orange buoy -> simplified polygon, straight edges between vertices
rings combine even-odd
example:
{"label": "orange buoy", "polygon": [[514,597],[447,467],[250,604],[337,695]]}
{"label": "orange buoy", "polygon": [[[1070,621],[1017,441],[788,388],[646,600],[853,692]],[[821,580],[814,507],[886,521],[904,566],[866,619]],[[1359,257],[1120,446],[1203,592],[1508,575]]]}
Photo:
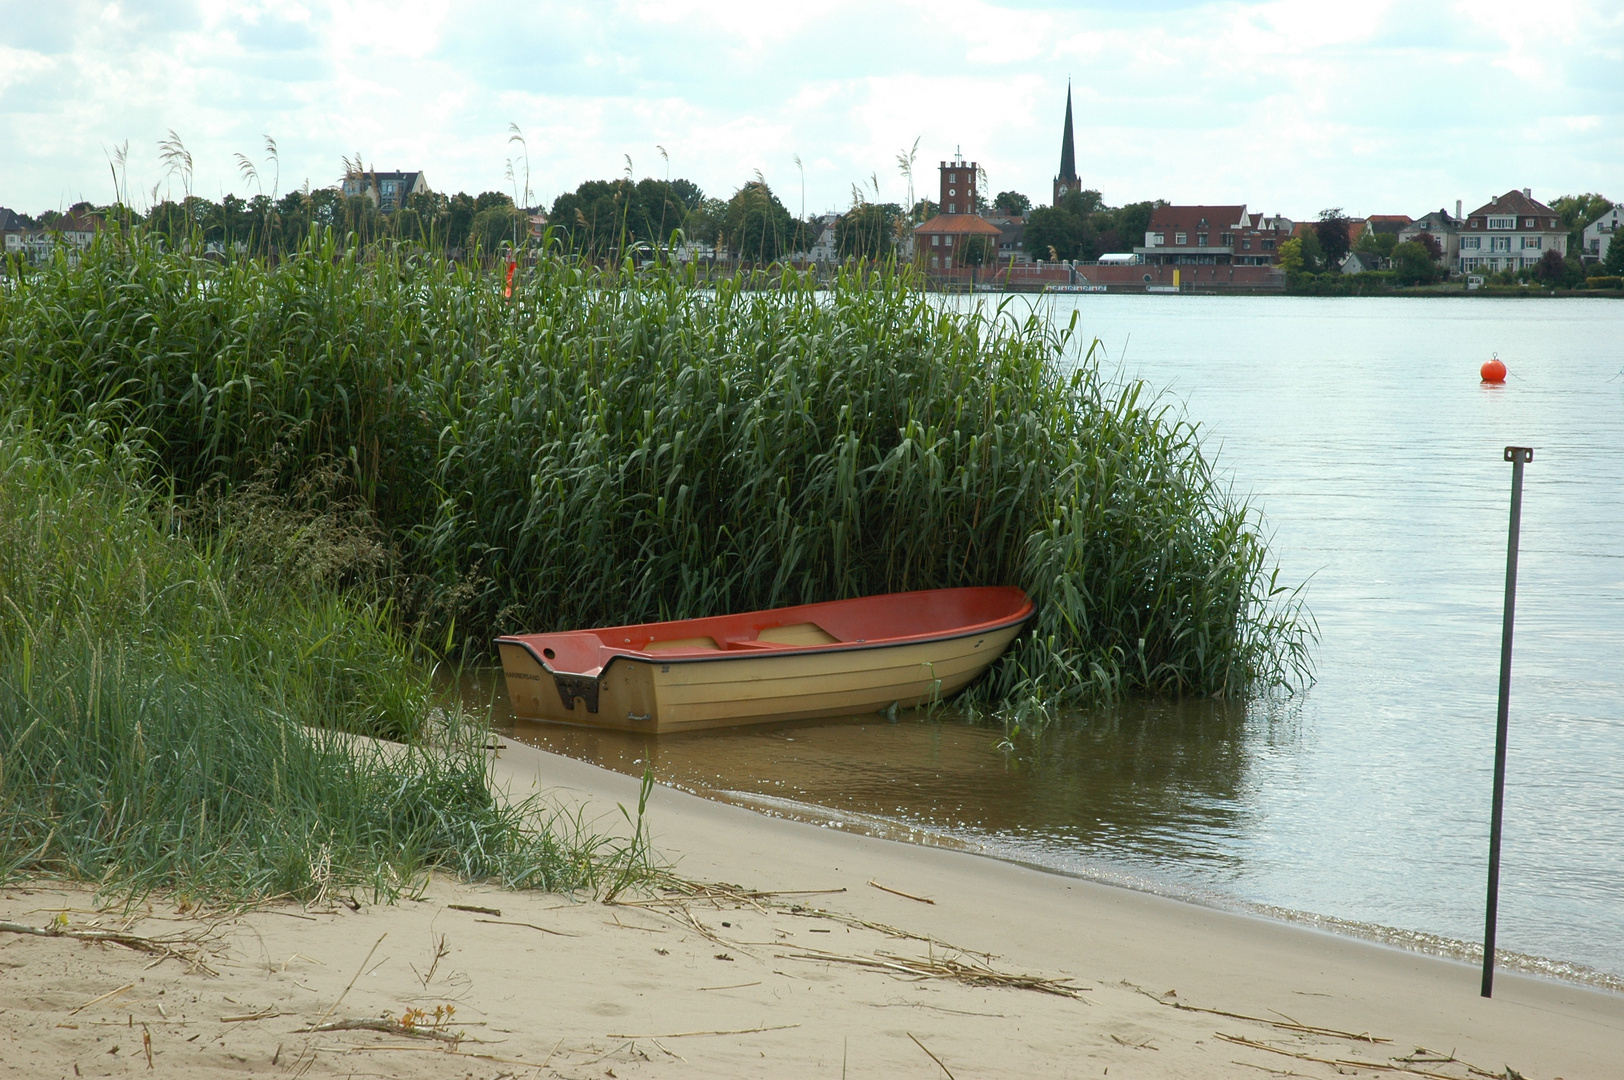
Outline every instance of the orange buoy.
{"label": "orange buoy", "polygon": [[1483,364],[1480,370],[1481,380],[1486,383],[1499,384],[1504,383],[1507,375],[1506,365],[1496,357]]}

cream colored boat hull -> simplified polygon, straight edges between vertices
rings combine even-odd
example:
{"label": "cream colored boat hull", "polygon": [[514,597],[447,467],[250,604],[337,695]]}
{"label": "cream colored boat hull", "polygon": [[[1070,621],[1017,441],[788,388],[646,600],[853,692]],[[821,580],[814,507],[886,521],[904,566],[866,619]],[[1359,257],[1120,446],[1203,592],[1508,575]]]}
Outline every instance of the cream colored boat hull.
{"label": "cream colored boat hull", "polygon": [[660,733],[811,718],[864,715],[896,704],[905,709],[948,698],[982,674],[1002,653],[1022,627],[1018,624],[965,636],[891,645],[666,661],[617,655],[596,681],[597,710],[590,712],[583,687],[559,682],[525,646],[505,641],[498,643],[514,713],[525,718],[634,731]]}

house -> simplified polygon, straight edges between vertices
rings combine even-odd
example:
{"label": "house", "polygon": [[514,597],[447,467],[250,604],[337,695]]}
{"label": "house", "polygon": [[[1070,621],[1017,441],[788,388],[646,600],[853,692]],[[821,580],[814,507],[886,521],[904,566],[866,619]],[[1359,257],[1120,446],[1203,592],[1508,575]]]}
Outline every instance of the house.
{"label": "house", "polygon": [[1024,216],[993,215],[986,219],[1001,231],[997,244],[998,260],[1001,265],[1008,265],[1012,259],[1015,264],[1024,264],[1032,261],[1023,248],[1024,232],[1026,221]]}
{"label": "house", "polygon": [[1375,271],[1381,269],[1382,259],[1376,254],[1369,252],[1351,251],[1343,259],[1339,267],[1341,274],[1355,274]]}
{"label": "house", "polygon": [[19,255],[31,264],[37,265],[49,260],[59,247],[65,249],[70,263],[77,264],[79,253],[89,248],[101,226],[101,220],[82,210],[73,210],[66,214],[46,214],[39,225],[31,228],[23,226],[17,215],[9,211],[0,211],[1,223],[6,253]]}
{"label": "house", "polygon": [[921,266],[946,271],[977,264],[994,262],[1002,230],[976,213],[979,167],[977,163],[964,161],[961,153],[956,152],[954,159],[940,162],[940,214],[914,228],[914,258]]}
{"label": "house", "polygon": [[1265,216],[1249,214],[1244,205],[1222,206],[1160,206],[1153,210],[1144,245],[1133,249],[1148,265],[1272,265],[1278,257],[1278,246],[1290,236],[1277,226],[1284,220],[1277,217],[1269,219],[1276,227],[1264,227]]}
{"label": "house", "polygon": [[1556,211],[1532,198],[1530,188],[1508,192],[1472,212],[1463,223],[1459,234],[1456,270],[1464,273],[1532,268],[1552,249],[1566,256],[1568,236]]}
{"label": "house", "polygon": [[1581,257],[1587,261],[1600,261],[1606,259],[1612,242],[1613,236],[1618,230],[1621,218],[1624,214],[1624,209],[1616,204],[1612,209],[1586,226],[1583,231]]}
{"label": "house", "polygon": [[1398,232],[1398,243],[1414,241],[1424,235],[1430,236],[1439,246],[1440,254],[1434,261],[1447,268],[1455,266],[1458,258],[1460,221],[1441,207],[1439,211],[1427,213],[1422,218],[1413,220]]}
{"label": "house", "polygon": [[26,238],[30,231],[16,213],[7,208],[0,207],[0,249],[8,255],[21,253]]}
{"label": "house", "polygon": [[1367,216],[1364,220],[1365,228],[1375,235],[1391,235],[1396,236],[1413,221],[1408,215],[1383,214]]}
{"label": "house", "polygon": [[344,197],[366,196],[386,215],[404,206],[411,195],[430,192],[422,171],[400,172],[355,171],[345,176],[341,183],[341,189]]}

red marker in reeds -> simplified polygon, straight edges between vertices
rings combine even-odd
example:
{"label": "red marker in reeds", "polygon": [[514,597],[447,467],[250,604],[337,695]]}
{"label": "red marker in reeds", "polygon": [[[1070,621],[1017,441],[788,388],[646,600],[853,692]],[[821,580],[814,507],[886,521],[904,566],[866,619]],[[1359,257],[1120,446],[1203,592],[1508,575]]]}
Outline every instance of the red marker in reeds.
{"label": "red marker in reeds", "polygon": [[510,259],[507,264],[506,269],[504,294],[505,298],[511,298],[513,289],[513,283],[516,267],[516,262]]}

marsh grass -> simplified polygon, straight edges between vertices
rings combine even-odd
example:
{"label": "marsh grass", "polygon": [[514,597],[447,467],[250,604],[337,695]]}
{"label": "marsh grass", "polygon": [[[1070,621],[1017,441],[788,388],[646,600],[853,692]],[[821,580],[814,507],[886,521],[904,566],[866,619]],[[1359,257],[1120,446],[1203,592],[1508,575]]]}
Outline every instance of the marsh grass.
{"label": "marsh grass", "polygon": [[685,617],[900,590],[975,584],[1019,584],[1038,602],[1038,619],[969,697],[968,705],[1022,719],[1132,693],[1238,695],[1307,678],[1313,623],[1271,564],[1258,514],[1215,476],[1194,429],[1168,401],[1103,379],[1077,328],[1008,306],[955,313],[920,292],[909,271],[848,269],[827,283],[788,271],[701,281],[680,267],[600,268],[547,246],[504,298],[500,277],[405,248],[366,252],[323,236],[276,265],[245,258],[221,263],[161,252],[137,234],[14,278],[0,302],[0,385],[43,414],[78,417],[97,410],[142,439],[181,498],[258,483],[279,494],[297,489],[312,470],[339,468],[371,522],[390,570],[372,579],[395,604],[387,616],[425,640],[455,641],[482,658],[494,633]]}
{"label": "marsh grass", "polygon": [[[192,540],[176,505],[144,487],[141,455],[91,425],[45,438],[24,416],[0,417],[0,880],[40,874],[90,882],[130,897],[160,888],[218,903],[283,895],[314,901],[353,893],[387,899],[414,888],[434,868],[516,886],[568,889],[636,875],[638,857],[562,818],[538,821],[536,804],[504,804],[491,796],[481,728],[455,712],[432,713],[428,679],[385,610],[253,558],[255,546],[238,544],[230,512],[202,545]],[[411,739],[411,745],[376,742],[362,734]]]}

